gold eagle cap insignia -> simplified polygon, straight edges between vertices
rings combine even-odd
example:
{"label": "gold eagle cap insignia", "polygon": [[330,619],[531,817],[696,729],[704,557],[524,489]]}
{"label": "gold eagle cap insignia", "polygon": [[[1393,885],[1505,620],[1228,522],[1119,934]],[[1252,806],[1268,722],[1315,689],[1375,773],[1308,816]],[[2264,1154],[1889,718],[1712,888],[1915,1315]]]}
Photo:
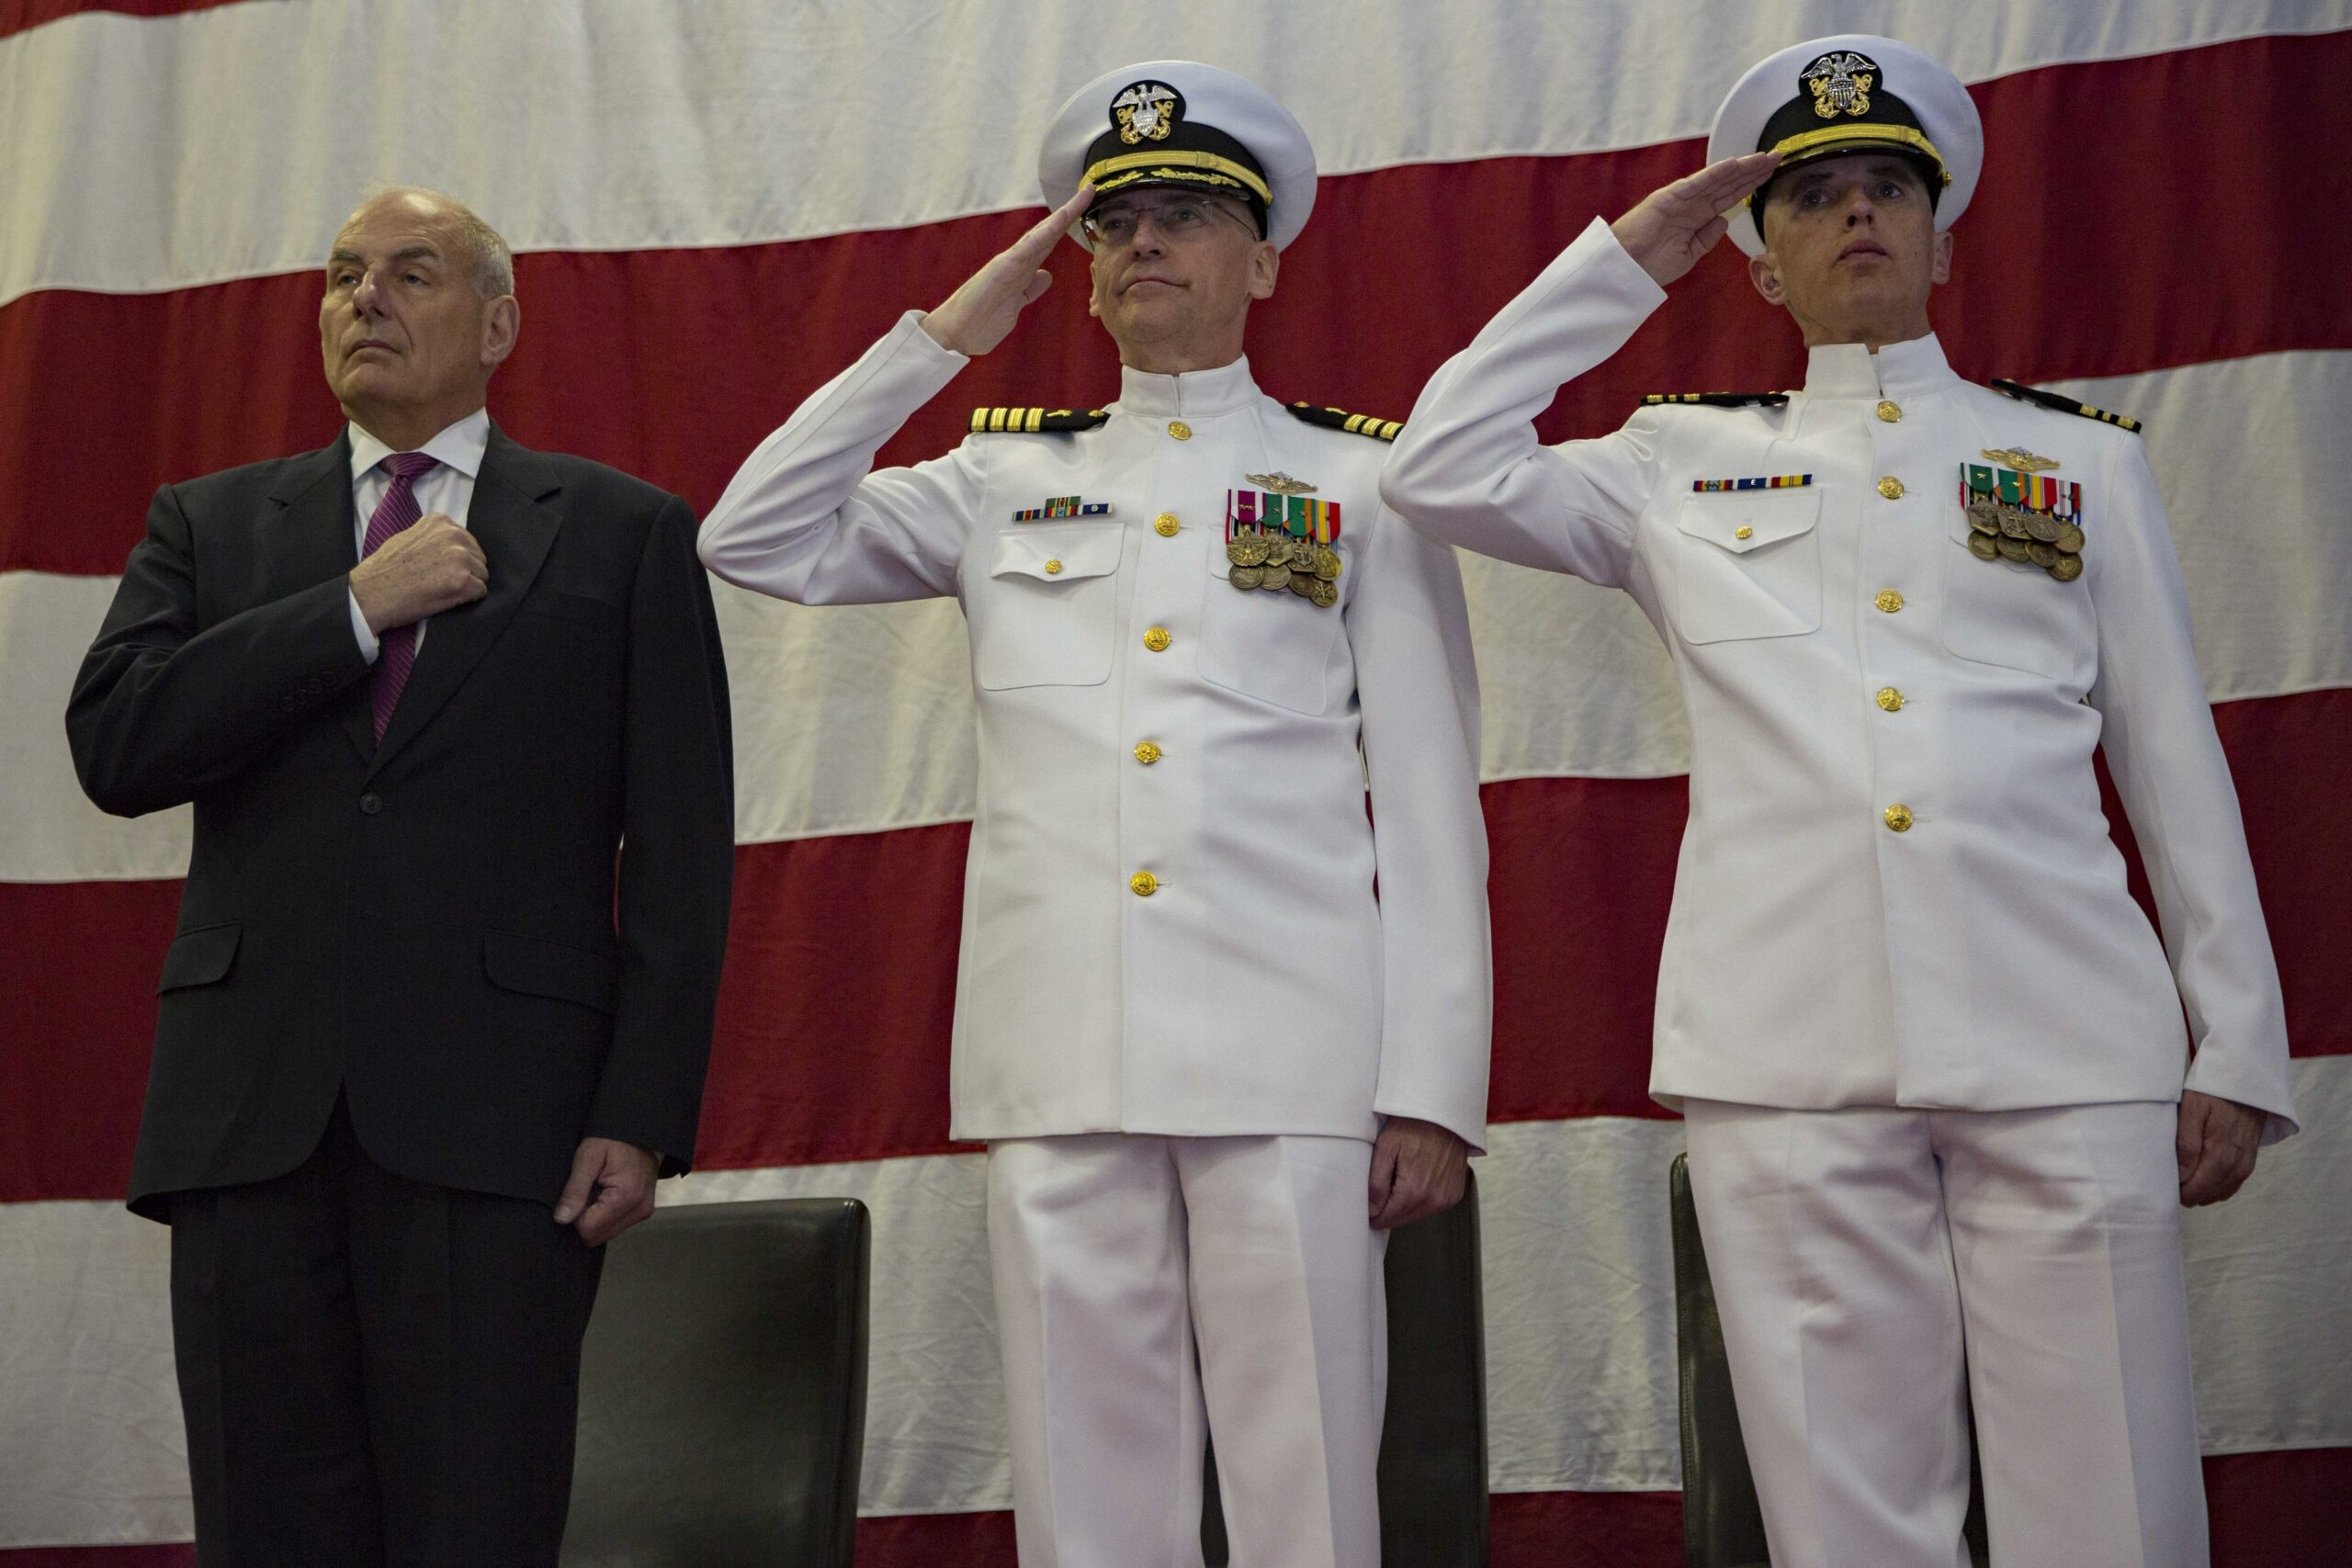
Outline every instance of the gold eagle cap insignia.
{"label": "gold eagle cap insignia", "polygon": [[1815,60],[1801,75],[1801,81],[1812,93],[1815,115],[1824,119],[1831,119],[1842,115],[1862,117],[1870,111],[1869,93],[1878,74],[1877,63],[1865,55],[1849,51],[1823,55]]}
{"label": "gold eagle cap insignia", "polygon": [[1167,141],[1183,112],[1182,96],[1167,84],[1148,80],[1131,84],[1112,101],[1112,120],[1123,142],[1131,146],[1146,141]]}
{"label": "gold eagle cap insignia", "polygon": [[1283,472],[1277,471],[1272,473],[1245,475],[1245,479],[1250,483],[1272,492],[1288,496],[1295,496],[1316,493],[1318,487],[1295,479]]}
{"label": "gold eagle cap insignia", "polygon": [[2022,448],[2005,449],[1981,448],[1981,456],[2029,474],[2055,469],[2062,466],[2059,460],[2039,456]]}

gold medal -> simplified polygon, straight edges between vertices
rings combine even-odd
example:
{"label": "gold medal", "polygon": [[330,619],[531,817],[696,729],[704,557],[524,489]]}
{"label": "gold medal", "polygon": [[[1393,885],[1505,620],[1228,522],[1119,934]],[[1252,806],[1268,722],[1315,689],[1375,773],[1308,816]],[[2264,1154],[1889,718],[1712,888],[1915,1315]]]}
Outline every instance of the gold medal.
{"label": "gold medal", "polygon": [[1318,577],[1313,581],[1309,590],[1309,597],[1314,604],[1321,608],[1330,608],[1337,604],[1339,591],[1336,581]]}
{"label": "gold medal", "polygon": [[2025,522],[2025,514],[2016,509],[2004,506],[1996,509],[2001,534],[2007,539],[2022,541],[2030,536]]}
{"label": "gold medal", "polygon": [[2057,519],[2046,513],[2036,512],[2028,512],[2023,519],[2031,539],[2047,544],[2058,538],[2061,526]]}
{"label": "gold medal", "polygon": [[1970,502],[1965,508],[1970,526],[1981,535],[1996,536],[2000,531],[1996,506],[1991,502],[1980,499]]}
{"label": "gold medal", "polygon": [[2085,536],[2080,527],[2071,525],[2062,526],[2053,541],[2058,550],[2070,554],[2080,554],[2085,543]]}
{"label": "gold medal", "polygon": [[1996,543],[2001,556],[2007,559],[2021,564],[2030,563],[2030,556],[2026,543],[2019,539],[2005,536]]}
{"label": "gold medal", "polygon": [[1247,568],[1262,567],[1269,559],[1270,543],[1261,532],[1249,530],[1237,533],[1228,546],[1228,557],[1236,565]]}
{"label": "gold medal", "polygon": [[1306,570],[1293,569],[1287,587],[1300,597],[1311,597],[1312,586],[1320,581]]}
{"label": "gold medal", "polygon": [[1341,561],[1336,551],[1327,546],[1317,547],[1314,556],[1313,570],[1316,577],[1326,581],[1336,581],[1342,571]]}
{"label": "gold medal", "polygon": [[2051,576],[2062,582],[2070,582],[2080,577],[2084,570],[2083,558],[2078,555],[2061,553],[2053,564],[2048,568]]}
{"label": "gold medal", "polygon": [[2046,570],[2053,568],[2062,556],[2054,546],[2036,540],[2027,544],[2028,554],[2034,564]]}
{"label": "gold medal", "polygon": [[1288,587],[1292,575],[1292,569],[1286,564],[1270,562],[1262,570],[1261,580],[1258,586],[1268,591],[1276,591]]}
{"label": "gold medal", "polygon": [[1259,588],[1263,573],[1263,568],[1236,564],[1227,574],[1228,581],[1236,589],[1250,590]]}

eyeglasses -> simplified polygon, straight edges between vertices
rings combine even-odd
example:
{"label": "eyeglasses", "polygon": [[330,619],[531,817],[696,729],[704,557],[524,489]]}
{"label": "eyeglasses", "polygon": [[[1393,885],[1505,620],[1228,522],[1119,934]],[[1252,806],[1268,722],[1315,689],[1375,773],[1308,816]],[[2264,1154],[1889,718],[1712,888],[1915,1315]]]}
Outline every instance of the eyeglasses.
{"label": "eyeglasses", "polygon": [[1140,204],[1124,198],[1089,210],[1080,219],[1081,230],[1091,243],[1121,245],[1132,241],[1148,216],[1163,237],[1178,243],[1202,236],[1220,213],[1255,232],[1255,225],[1232,206],[1215,198],[1185,196]]}

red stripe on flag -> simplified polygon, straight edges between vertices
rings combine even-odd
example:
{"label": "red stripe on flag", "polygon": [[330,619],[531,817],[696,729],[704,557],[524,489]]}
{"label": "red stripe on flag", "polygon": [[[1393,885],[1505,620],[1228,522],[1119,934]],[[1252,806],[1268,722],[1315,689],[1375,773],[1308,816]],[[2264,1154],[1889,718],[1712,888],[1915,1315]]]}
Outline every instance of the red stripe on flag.
{"label": "red stripe on flag", "polygon": [[[1974,88],[1991,136],[1986,187],[2024,210],[2067,210],[2064,233],[1961,222],[1957,276],[1939,296],[1936,321],[1956,368],[1975,378],[2115,375],[2286,349],[2352,347],[2352,269],[2303,265],[2301,257],[2352,252],[2352,160],[2312,158],[2311,149],[2352,144],[2352,99],[2329,86],[2352,75],[2352,32],[2246,42],[2024,73]],[[517,439],[611,462],[708,508],[739,462],[808,393],[861,353],[905,309],[939,299],[1035,220],[1016,211],[928,226],[756,247],[525,255],[517,268],[529,320],[598,323],[591,333],[526,332],[494,389],[492,410]],[[315,276],[300,274],[149,295],[38,292],[0,309],[0,568],[102,575],[119,570],[156,483],[323,444],[339,418],[317,368]],[[1323,181],[1315,220],[1285,256],[1283,289],[1252,318],[1251,364],[1267,389],[1402,418],[1426,378],[1597,213],[1614,214],[1698,164],[1698,142],[1599,153],[1399,167]],[[1613,430],[1656,389],[1792,387],[1803,377],[1797,334],[1758,301],[1728,245],[1675,288],[1676,299],[1615,358],[1566,390],[1542,423],[1547,440]],[[1083,256],[1061,246],[1051,263],[1064,285],[1025,315],[1018,334],[917,414],[881,457],[910,462],[955,446],[974,403],[1098,405],[1116,394],[1115,355],[1084,311]],[[741,354],[741,332],[780,298],[800,301],[793,333],[773,355]],[[2231,103],[2242,112],[2183,118],[2181,102]]]}
{"label": "red stripe on flag", "polygon": [[[707,1167],[754,1168],[948,1150],[947,1063],[967,827],[951,825],[740,847],[734,919],[697,1157]],[[1646,1097],[1653,991],[1687,793],[1681,778],[1657,780],[1527,779],[1486,786],[1497,998],[1491,1117],[1498,1122],[1666,1114]],[[155,1017],[153,985],[175,917],[177,882],[0,885],[0,1201],[122,1195]],[[2233,762],[2298,1055],[2352,1054],[2352,910],[2341,890],[2352,851],[2352,690],[2223,705],[2216,719]],[[2134,857],[2134,891],[2147,898]]]}
{"label": "red stripe on flag", "polygon": [[91,12],[118,14],[144,17],[164,17],[225,6],[239,0],[0,0],[0,38],[72,16]]}

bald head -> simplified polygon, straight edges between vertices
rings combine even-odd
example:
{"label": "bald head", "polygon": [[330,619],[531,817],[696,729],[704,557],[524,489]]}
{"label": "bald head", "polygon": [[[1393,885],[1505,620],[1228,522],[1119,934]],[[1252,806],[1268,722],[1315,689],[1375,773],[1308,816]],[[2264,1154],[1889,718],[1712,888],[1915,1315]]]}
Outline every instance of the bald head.
{"label": "bald head", "polygon": [[467,206],[445,193],[423,186],[387,186],[373,189],[344,226],[347,229],[373,209],[389,206],[444,224],[455,252],[469,269],[476,292],[486,300],[515,292],[511,250],[500,233]]}
{"label": "bald head", "polygon": [[497,232],[454,197],[419,187],[396,187],[372,192],[339,230],[327,265],[320,321],[325,377],[349,418],[398,450],[412,450],[483,406],[490,377],[513,349],[519,326],[510,252]]}

